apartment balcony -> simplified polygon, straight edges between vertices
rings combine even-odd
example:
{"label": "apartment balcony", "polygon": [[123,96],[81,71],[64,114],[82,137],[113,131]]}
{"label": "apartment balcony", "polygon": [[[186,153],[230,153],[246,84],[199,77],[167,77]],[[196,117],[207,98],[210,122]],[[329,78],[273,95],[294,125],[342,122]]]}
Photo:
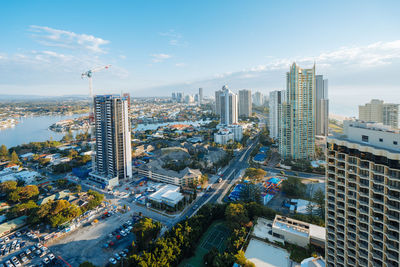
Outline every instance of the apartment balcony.
{"label": "apartment balcony", "polygon": [[372,190],[374,193],[383,194],[384,192],[384,188],[382,187],[378,187],[374,186],[373,185]]}
{"label": "apartment balcony", "polygon": [[397,242],[399,241],[398,236],[395,235],[389,232],[388,232],[384,234],[386,235],[386,236],[389,240]]}
{"label": "apartment balcony", "polygon": [[393,261],[397,261],[399,260],[398,255],[395,254],[388,251],[386,254],[387,258]]}
{"label": "apartment balcony", "polygon": [[359,191],[359,195],[365,197],[369,197],[369,193],[367,192]]}
{"label": "apartment balcony", "polygon": [[389,200],[394,201],[399,201],[400,198],[397,196],[395,196],[388,194],[386,196]]}
{"label": "apartment balcony", "polygon": [[362,214],[367,215],[368,217],[369,213],[368,209],[359,209],[359,213]]}
{"label": "apartment balcony", "polygon": [[350,207],[356,208],[357,207],[356,203],[351,202],[347,202],[347,205]]}
{"label": "apartment balcony", "polygon": [[368,236],[367,234],[359,232],[359,235],[358,235],[360,239],[366,241],[364,242],[368,242],[369,241]]}
{"label": "apartment balcony", "polygon": [[335,191],[335,184],[331,182],[328,182],[328,188],[330,189],[334,189]]}
{"label": "apartment balcony", "polygon": [[395,186],[388,184],[386,185],[388,189],[395,191],[400,192],[400,188],[397,186]]}
{"label": "apartment balcony", "polygon": [[348,256],[352,257],[356,257],[356,254],[351,250],[347,250],[347,252]]}
{"label": "apartment balcony", "polygon": [[385,185],[384,180],[379,180],[374,178],[373,181],[374,184],[380,185],[384,185],[384,183]]}
{"label": "apartment balcony", "polygon": [[359,257],[360,257],[368,261],[368,253],[363,250],[359,250],[358,253]]}
{"label": "apartment balcony", "polygon": [[368,227],[366,227],[360,224],[359,227],[362,231],[367,232],[368,231]]}
{"label": "apartment balcony", "polygon": [[344,240],[344,235],[342,234],[337,234],[336,236],[337,240],[345,241]]}
{"label": "apartment balcony", "polygon": [[400,230],[399,226],[395,226],[391,224],[387,223],[389,224],[386,224],[386,225],[389,230],[398,232]]}
{"label": "apartment balcony", "polygon": [[347,258],[347,266],[350,265],[354,265],[355,267],[356,263],[355,259],[351,258]]}
{"label": "apartment balcony", "polygon": [[391,215],[392,214],[385,213],[387,214],[385,214],[388,219],[396,221],[397,220],[399,220],[399,217]]}
{"label": "apartment balcony", "polygon": [[376,250],[377,250],[381,252],[383,252],[383,248],[382,244],[378,245],[377,243],[372,243],[372,247]]}
{"label": "apartment balcony", "polygon": [[385,203],[383,202],[385,201],[374,197],[373,200],[374,203],[380,204],[384,205]]}
{"label": "apartment balcony", "polygon": [[384,213],[384,212],[383,208],[373,207],[372,206],[372,210],[377,213]]}
{"label": "apartment balcony", "polygon": [[372,225],[372,229],[377,232],[383,232],[383,226],[375,225],[376,224]]}
{"label": "apartment balcony", "polygon": [[342,257],[337,257],[337,263],[343,265],[344,263],[344,258]]}
{"label": "apartment balcony", "polygon": [[357,184],[361,187],[367,189],[369,189],[369,183],[367,182],[361,182],[361,181]]}
{"label": "apartment balcony", "polygon": [[356,240],[356,239],[355,235],[351,234],[348,234],[347,237],[348,240],[351,240],[355,242]]}
{"label": "apartment balcony", "polygon": [[361,242],[359,243],[359,247],[364,249],[368,250],[368,245]]}

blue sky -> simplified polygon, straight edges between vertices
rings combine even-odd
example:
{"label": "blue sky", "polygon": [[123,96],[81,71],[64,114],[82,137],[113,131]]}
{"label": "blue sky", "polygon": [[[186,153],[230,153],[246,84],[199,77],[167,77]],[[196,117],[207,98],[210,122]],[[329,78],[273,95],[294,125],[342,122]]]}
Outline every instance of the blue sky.
{"label": "blue sky", "polygon": [[80,73],[90,68],[112,63],[111,69],[96,74],[94,80],[94,93],[129,91],[133,96],[168,95],[173,91],[195,93],[198,87],[203,87],[206,94],[211,94],[225,83],[234,91],[245,88],[266,93],[272,90],[285,88],[285,74],[291,62],[295,61],[304,67],[310,67],[315,60],[318,74],[323,74],[328,78],[332,113],[355,116],[356,105],[367,101],[372,98],[379,98],[392,102],[400,102],[399,83],[398,79],[400,63],[400,1],[219,1],[1,1],[0,6],[0,94],[26,94],[49,95],[80,94],[87,92],[87,81],[80,80]]}

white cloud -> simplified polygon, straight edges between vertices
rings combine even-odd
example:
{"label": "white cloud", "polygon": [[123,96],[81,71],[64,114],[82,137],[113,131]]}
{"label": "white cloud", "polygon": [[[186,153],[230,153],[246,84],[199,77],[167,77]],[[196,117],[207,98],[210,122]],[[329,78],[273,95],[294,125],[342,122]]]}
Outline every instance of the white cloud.
{"label": "white cloud", "polygon": [[155,63],[163,62],[163,61],[172,57],[172,56],[168,54],[161,53],[159,54],[153,54],[150,56],[154,59],[151,60]]}
{"label": "white cloud", "polygon": [[187,64],[180,62],[182,63],[176,63],[175,66],[178,67],[185,67],[186,65]]}
{"label": "white cloud", "polygon": [[45,26],[30,25],[30,30],[35,33],[33,35],[37,41],[46,46],[54,47],[58,47],[70,49],[81,49],[89,51],[95,53],[106,53],[102,46],[110,43],[109,41],[92,35],[84,34],[79,34],[69,31],[56,29]]}
{"label": "white cloud", "polygon": [[158,34],[169,39],[168,43],[172,46],[183,46],[188,44],[184,41],[183,40],[183,36],[179,33],[172,29],[166,32],[162,32]]}

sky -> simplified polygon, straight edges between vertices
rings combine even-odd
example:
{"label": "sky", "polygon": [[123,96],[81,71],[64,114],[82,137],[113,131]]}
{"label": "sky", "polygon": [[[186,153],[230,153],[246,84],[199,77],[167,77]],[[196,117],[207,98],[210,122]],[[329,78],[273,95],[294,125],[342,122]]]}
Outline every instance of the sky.
{"label": "sky", "polygon": [[235,0],[169,1],[39,1],[0,1],[0,94],[21,95],[65,95],[88,94],[88,80],[81,80],[81,73],[95,67],[111,64],[110,68],[93,74],[94,94],[130,92],[132,96],[168,96],[175,91],[182,91],[188,94],[195,94],[200,86],[204,89],[205,95],[212,95],[225,84],[234,91],[249,89],[267,94],[271,91],[285,89],[285,75],[293,61],[306,69],[316,63],[316,72],[329,80],[330,112],[340,115],[357,116],[357,106],[375,98],[400,104],[400,1],[239,1]]}

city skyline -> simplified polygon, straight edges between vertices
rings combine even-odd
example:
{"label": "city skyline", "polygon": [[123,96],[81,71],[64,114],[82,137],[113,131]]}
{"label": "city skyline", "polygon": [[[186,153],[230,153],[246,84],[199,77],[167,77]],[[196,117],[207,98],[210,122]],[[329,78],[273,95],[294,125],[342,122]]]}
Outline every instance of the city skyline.
{"label": "city skyline", "polygon": [[[210,2],[206,5],[155,2],[158,4],[137,3],[109,5],[103,2],[95,3],[79,3],[79,9],[72,3],[57,3],[50,6],[43,2],[30,3],[26,1],[16,4],[9,2],[3,4],[1,33],[4,38],[0,52],[1,85],[0,94],[68,95],[85,92],[87,84],[79,79],[79,74],[93,67],[105,64],[112,64],[110,70],[94,76],[94,91],[98,94],[125,91],[135,96],[168,96],[174,91],[184,91],[193,95],[200,87],[204,88],[204,95],[210,95],[225,83],[236,92],[247,88],[267,95],[270,91],[285,89],[285,71],[293,61],[307,68],[315,63],[319,71],[330,78],[331,113],[350,116],[357,115],[357,105],[374,98],[400,103],[400,97],[391,93],[397,89],[396,72],[400,64],[399,22],[394,11],[399,4],[394,1],[359,5],[355,2],[346,5],[346,10],[342,9],[340,4],[333,6],[327,3],[283,4],[256,2],[251,5],[221,1],[217,3]],[[305,12],[304,20],[315,28],[311,32],[308,27],[293,34],[290,27],[293,15],[299,11]],[[88,22],[82,25],[68,16],[56,16],[59,9],[80,19],[87,18]],[[226,12],[235,15],[238,19],[221,20],[220,16]],[[228,23],[235,31],[225,31]],[[319,11],[328,9],[336,16]],[[136,15],[125,19],[128,11]],[[208,21],[200,23],[202,17],[208,17]],[[380,31],[383,24],[386,31]]]}

